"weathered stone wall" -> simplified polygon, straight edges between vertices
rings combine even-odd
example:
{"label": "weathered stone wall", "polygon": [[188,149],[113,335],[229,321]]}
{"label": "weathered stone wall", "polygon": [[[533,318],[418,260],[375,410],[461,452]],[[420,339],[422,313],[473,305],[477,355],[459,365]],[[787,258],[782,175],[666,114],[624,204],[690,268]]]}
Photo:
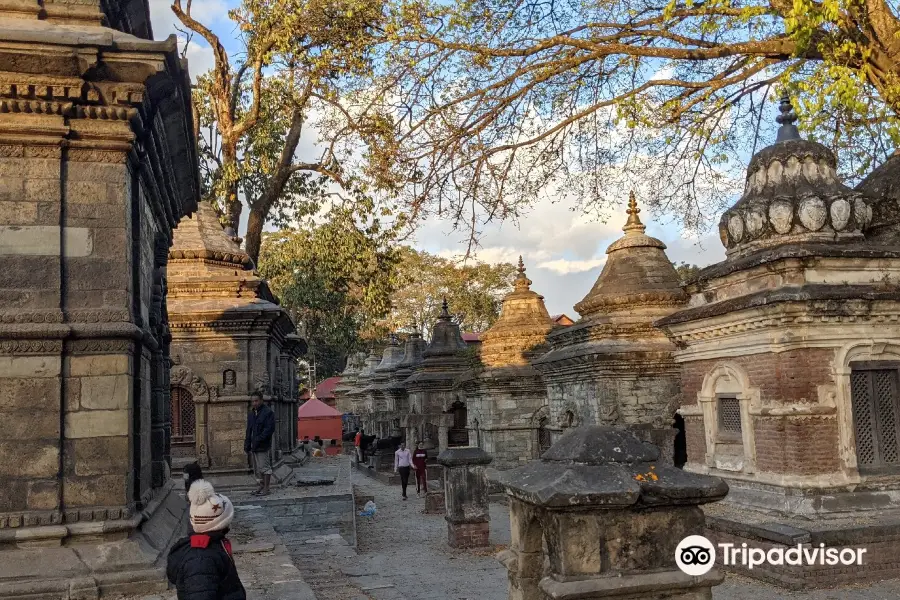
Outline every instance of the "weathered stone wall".
{"label": "weathered stone wall", "polygon": [[565,422],[565,412],[570,411],[574,414],[574,424],[599,424],[619,422],[631,424],[652,423],[657,420],[673,418],[680,396],[679,368],[673,363],[656,367],[635,362],[630,369],[621,368],[613,372],[598,368],[589,372],[580,370],[575,373],[554,377],[545,376],[551,420],[554,424]]}

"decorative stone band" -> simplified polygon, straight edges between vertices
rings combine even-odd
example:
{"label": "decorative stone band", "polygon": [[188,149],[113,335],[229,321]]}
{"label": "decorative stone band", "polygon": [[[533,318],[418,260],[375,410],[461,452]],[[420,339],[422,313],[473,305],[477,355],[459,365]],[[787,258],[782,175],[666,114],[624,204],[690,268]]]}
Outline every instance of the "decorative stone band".
{"label": "decorative stone band", "polygon": [[196,250],[171,250],[169,253],[169,258],[174,261],[188,260],[193,261],[199,260],[206,262],[227,266],[235,264],[240,265],[247,269],[252,268],[252,262],[249,256],[243,253],[232,253],[207,249],[198,249]]}
{"label": "decorative stone band", "polygon": [[[813,403],[791,403],[790,404],[759,406],[750,405],[748,413],[752,416],[779,418],[786,417],[835,417],[837,411],[836,406]],[[680,407],[677,412],[684,417],[703,417],[702,408],[697,404]]]}
{"label": "decorative stone band", "polygon": [[[75,510],[67,510],[64,514],[58,511],[36,511],[0,514],[0,542],[21,539],[14,533],[4,535],[1,531],[57,525],[66,525],[90,522],[104,522],[103,534],[120,530],[126,531],[132,529],[140,523],[140,516],[135,517],[132,509],[127,507],[106,508],[91,508]],[[72,533],[83,532],[77,526]]]}

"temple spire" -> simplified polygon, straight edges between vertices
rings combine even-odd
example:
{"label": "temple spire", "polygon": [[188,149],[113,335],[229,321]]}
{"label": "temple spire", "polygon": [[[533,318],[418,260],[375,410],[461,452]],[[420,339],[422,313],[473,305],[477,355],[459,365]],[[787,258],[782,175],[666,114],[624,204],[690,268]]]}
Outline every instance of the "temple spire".
{"label": "temple spire", "polygon": [[519,258],[517,270],[518,273],[514,283],[516,291],[526,291],[530,290],[531,281],[525,274],[526,270],[521,254]]}
{"label": "temple spire", "polygon": [[623,228],[627,235],[643,234],[646,229],[638,216],[641,210],[638,206],[634,191],[632,189],[630,195],[627,212],[628,218],[624,227]]}
{"label": "temple spire", "polygon": [[793,108],[790,98],[787,96],[783,96],[780,101],[779,108],[780,113],[776,120],[780,125],[777,133],[776,142],[780,142],[801,139],[798,129],[795,124],[798,118]]}
{"label": "temple spire", "polygon": [[451,317],[449,312],[448,301],[445,295],[442,302],[442,310],[439,319],[444,320],[449,320]]}

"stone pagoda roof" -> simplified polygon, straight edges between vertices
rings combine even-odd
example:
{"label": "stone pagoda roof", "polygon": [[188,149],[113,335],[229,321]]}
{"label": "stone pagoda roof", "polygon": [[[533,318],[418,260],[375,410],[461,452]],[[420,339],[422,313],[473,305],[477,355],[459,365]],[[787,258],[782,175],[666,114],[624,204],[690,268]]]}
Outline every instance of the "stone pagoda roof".
{"label": "stone pagoda roof", "polygon": [[250,321],[263,313],[281,322],[280,329],[286,334],[294,333],[295,328],[289,317],[269,289],[266,281],[257,275],[249,258],[225,231],[219,221],[215,210],[208,202],[200,202],[196,213],[181,220],[175,232],[167,268],[168,293],[167,302],[170,320],[174,324],[180,321],[208,322],[219,328],[229,321],[241,320],[249,327]]}
{"label": "stone pagoda roof", "polygon": [[897,244],[900,240],[900,183],[900,152],[895,152],[887,161],[875,169],[860,182],[856,189],[869,197],[873,205],[873,215],[872,222],[866,233],[867,239],[885,243]]}
{"label": "stone pagoda roof", "polygon": [[383,352],[381,361],[375,368],[374,373],[381,376],[388,376],[398,368],[404,357],[404,348],[401,348],[396,335],[391,334],[388,343]]}
{"label": "stone pagoda roof", "polygon": [[407,386],[416,387],[423,385],[451,385],[456,377],[467,368],[467,360],[461,354],[467,347],[461,336],[459,325],[454,322],[449,312],[449,308],[445,297],[442,306],[442,310],[437,322],[432,329],[432,339],[423,352],[423,361],[415,367],[415,371],[406,381]]}
{"label": "stone pagoda roof", "polygon": [[783,98],[780,105],[779,128],[776,141],[753,156],[748,167],[744,194],[733,207],[724,212],[719,224],[720,236],[729,257],[746,255],[759,250],[789,243],[862,241],[864,232],[872,221],[872,201],[863,194],[844,185],[837,176],[835,155],[822,144],[801,138],[795,123],[797,119],[789,99]]}
{"label": "stone pagoda roof", "polygon": [[253,266],[251,259],[239,246],[235,240],[227,234],[220,223],[216,210],[209,202],[200,202],[196,213],[190,217],[182,220],[179,224],[169,251],[169,260],[192,260],[207,265],[211,268],[222,267],[229,269],[251,270]]}
{"label": "stone pagoda roof", "polygon": [[677,307],[687,299],[674,266],[665,254],[666,244],[645,234],[646,229],[639,217],[640,210],[633,191],[630,195],[627,212],[628,218],[623,229],[625,235],[607,248],[608,258],[601,273],[591,290],[575,307],[584,319],[610,312],[630,311],[637,306],[645,307],[650,306]]}
{"label": "stone pagoda roof", "polygon": [[442,304],[442,310],[437,322],[432,329],[432,333],[431,340],[422,354],[426,359],[430,357],[450,356],[454,356],[467,347],[462,337],[460,330],[459,325],[454,322],[449,312],[449,307],[445,297]]}
{"label": "stone pagoda roof", "polygon": [[679,276],[665,253],[666,246],[659,240],[645,234],[646,229],[639,217],[640,210],[633,192],[629,200],[624,236],[609,246],[607,262],[590,292],[575,307],[583,317],[574,325],[558,328],[546,337],[551,350],[531,363],[541,372],[551,373],[587,362],[603,362],[628,363],[630,357],[640,361],[667,361],[673,348],[670,341],[653,324],[654,320],[668,315],[685,305],[688,296],[681,286]]}
{"label": "stone pagoda roof", "polygon": [[499,318],[481,337],[482,342],[480,356],[482,363],[488,367],[523,366],[528,365],[530,353],[545,343],[547,334],[553,329],[554,323],[548,312],[544,303],[544,297],[531,290],[531,281],[525,274],[526,270],[520,255],[514,291],[508,294],[503,300]]}

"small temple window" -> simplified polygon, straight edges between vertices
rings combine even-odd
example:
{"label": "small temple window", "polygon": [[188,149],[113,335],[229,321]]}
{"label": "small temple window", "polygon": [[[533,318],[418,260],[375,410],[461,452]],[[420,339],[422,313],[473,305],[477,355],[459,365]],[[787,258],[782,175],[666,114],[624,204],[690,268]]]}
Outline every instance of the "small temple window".
{"label": "small temple window", "polygon": [[741,412],[740,403],[736,396],[728,396],[722,395],[717,398],[718,425],[719,439],[730,441],[741,441],[742,433]]}

